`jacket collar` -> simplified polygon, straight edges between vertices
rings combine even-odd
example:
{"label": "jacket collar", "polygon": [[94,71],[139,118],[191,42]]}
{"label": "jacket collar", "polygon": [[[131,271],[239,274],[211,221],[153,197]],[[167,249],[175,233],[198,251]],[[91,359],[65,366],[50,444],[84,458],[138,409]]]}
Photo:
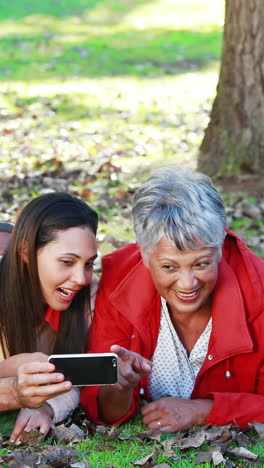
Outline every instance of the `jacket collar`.
{"label": "jacket collar", "polygon": [[[214,355],[212,364],[223,359],[237,354],[251,352],[253,349],[253,345],[248,328],[245,308],[238,281],[232,269],[223,257],[219,265],[218,279],[215,288],[212,300],[212,317],[213,323],[211,336],[208,349],[208,353]],[[129,271],[110,295],[109,300],[115,308],[131,322],[141,333],[144,337],[145,330],[150,326],[150,322],[160,319],[161,300],[156,290],[149,271],[145,266],[142,259]],[[155,328],[160,325],[158,323]]]}
{"label": "jacket collar", "polygon": [[108,301],[123,315],[144,335],[145,331],[150,325],[150,321],[160,320],[161,304],[161,299],[153,283],[150,272],[145,266],[142,259],[128,272],[128,273],[109,296]]}

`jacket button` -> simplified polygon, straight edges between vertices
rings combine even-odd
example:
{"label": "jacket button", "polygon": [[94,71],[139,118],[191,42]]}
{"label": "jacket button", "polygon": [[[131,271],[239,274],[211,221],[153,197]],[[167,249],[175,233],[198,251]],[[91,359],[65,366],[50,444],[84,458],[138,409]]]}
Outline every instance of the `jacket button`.
{"label": "jacket button", "polygon": [[208,355],[208,360],[212,360],[213,359],[213,355]]}
{"label": "jacket button", "polygon": [[137,336],[134,334],[133,334],[131,335],[131,339],[133,339]]}

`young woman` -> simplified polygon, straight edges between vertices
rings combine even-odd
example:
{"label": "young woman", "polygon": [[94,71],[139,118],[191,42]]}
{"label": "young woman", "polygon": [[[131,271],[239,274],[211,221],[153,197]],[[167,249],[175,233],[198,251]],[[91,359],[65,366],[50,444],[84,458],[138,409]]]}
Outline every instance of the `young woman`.
{"label": "young woman", "polygon": [[96,258],[96,234],[98,219],[97,213],[81,200],[65,193],[51,193],[34,199],[23,209],[13,230],[7,250],[0,264],[0,324],[1,328],[0,343],[0,410],[28,408],[20,413],[11,437],[12,441],[19,442],[20,431],[38,427],[46,434],[53,423],[66,417],[68,412],[78,404],[79,395],[70,382],[65,381],[62,374],[54,372],[54,365],[48,362],[48,355],[52,353],[83,353],[89,323],[91,286],[93,271],[93,263]]}

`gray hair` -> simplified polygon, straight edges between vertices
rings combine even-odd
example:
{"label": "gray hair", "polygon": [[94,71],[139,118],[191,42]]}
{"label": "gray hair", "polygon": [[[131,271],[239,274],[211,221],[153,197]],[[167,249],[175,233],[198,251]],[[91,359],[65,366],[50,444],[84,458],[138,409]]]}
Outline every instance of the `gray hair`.
{"label": "gray hair", "polygon": [[224,205],[220,196],[213,186],[210,178],[204,174],[186,168],[170,167],[159,168],[137,191],[134,200],[133,208],[134,226],[137,241],[144,253],[149,253],[164,235],[172,240],[180,251],[200,249],[204,247],[221,247],[225,237],[226,221]]}

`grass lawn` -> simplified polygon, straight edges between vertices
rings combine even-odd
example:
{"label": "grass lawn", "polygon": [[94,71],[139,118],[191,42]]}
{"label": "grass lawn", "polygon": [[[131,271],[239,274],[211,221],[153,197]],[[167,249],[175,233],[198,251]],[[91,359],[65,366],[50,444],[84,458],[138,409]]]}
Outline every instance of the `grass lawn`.
{"label": "grass lawn", "polygon": [[[107,184],[107,193],[114,194],[119,187],[135,186],[156,165],[174,162],[195,167],[197,149],[201,141],[217,83],[225,0],[157,0],[152,2],[141,0],[80,0],[14,1],[0,0],[0,132],[1,138],[0,169],[5,170],[8,179],[15,174],[21,179],[27,175],[33,179],[39,161],[47,161],[47,165],[38,169],[43,173],[51,159],[59,160],[67,168],[82,167],[89,173],[98,161],[108,159],[121,169],[118,177],[111,176],[111,184]],[[113,207],[107,206],[107,222],[102,221],[100,227],[101,233],[110,232],[126,241],[132,236],[130,218]],[[92,187],[93,194],[87,198],[100,211],[106,211],[105,205],[101,206],[103,177],[99,178]],[[28,190],[18,184],[14,187],[16,204],[39,193],[40,187],[35,185]],[[12,199],[4,213],[7,220],[14,220],[14,203]],[[83,182],[76,179],[73,188],[83,196]],[[40,188],[47,185],[43,177]]]}

